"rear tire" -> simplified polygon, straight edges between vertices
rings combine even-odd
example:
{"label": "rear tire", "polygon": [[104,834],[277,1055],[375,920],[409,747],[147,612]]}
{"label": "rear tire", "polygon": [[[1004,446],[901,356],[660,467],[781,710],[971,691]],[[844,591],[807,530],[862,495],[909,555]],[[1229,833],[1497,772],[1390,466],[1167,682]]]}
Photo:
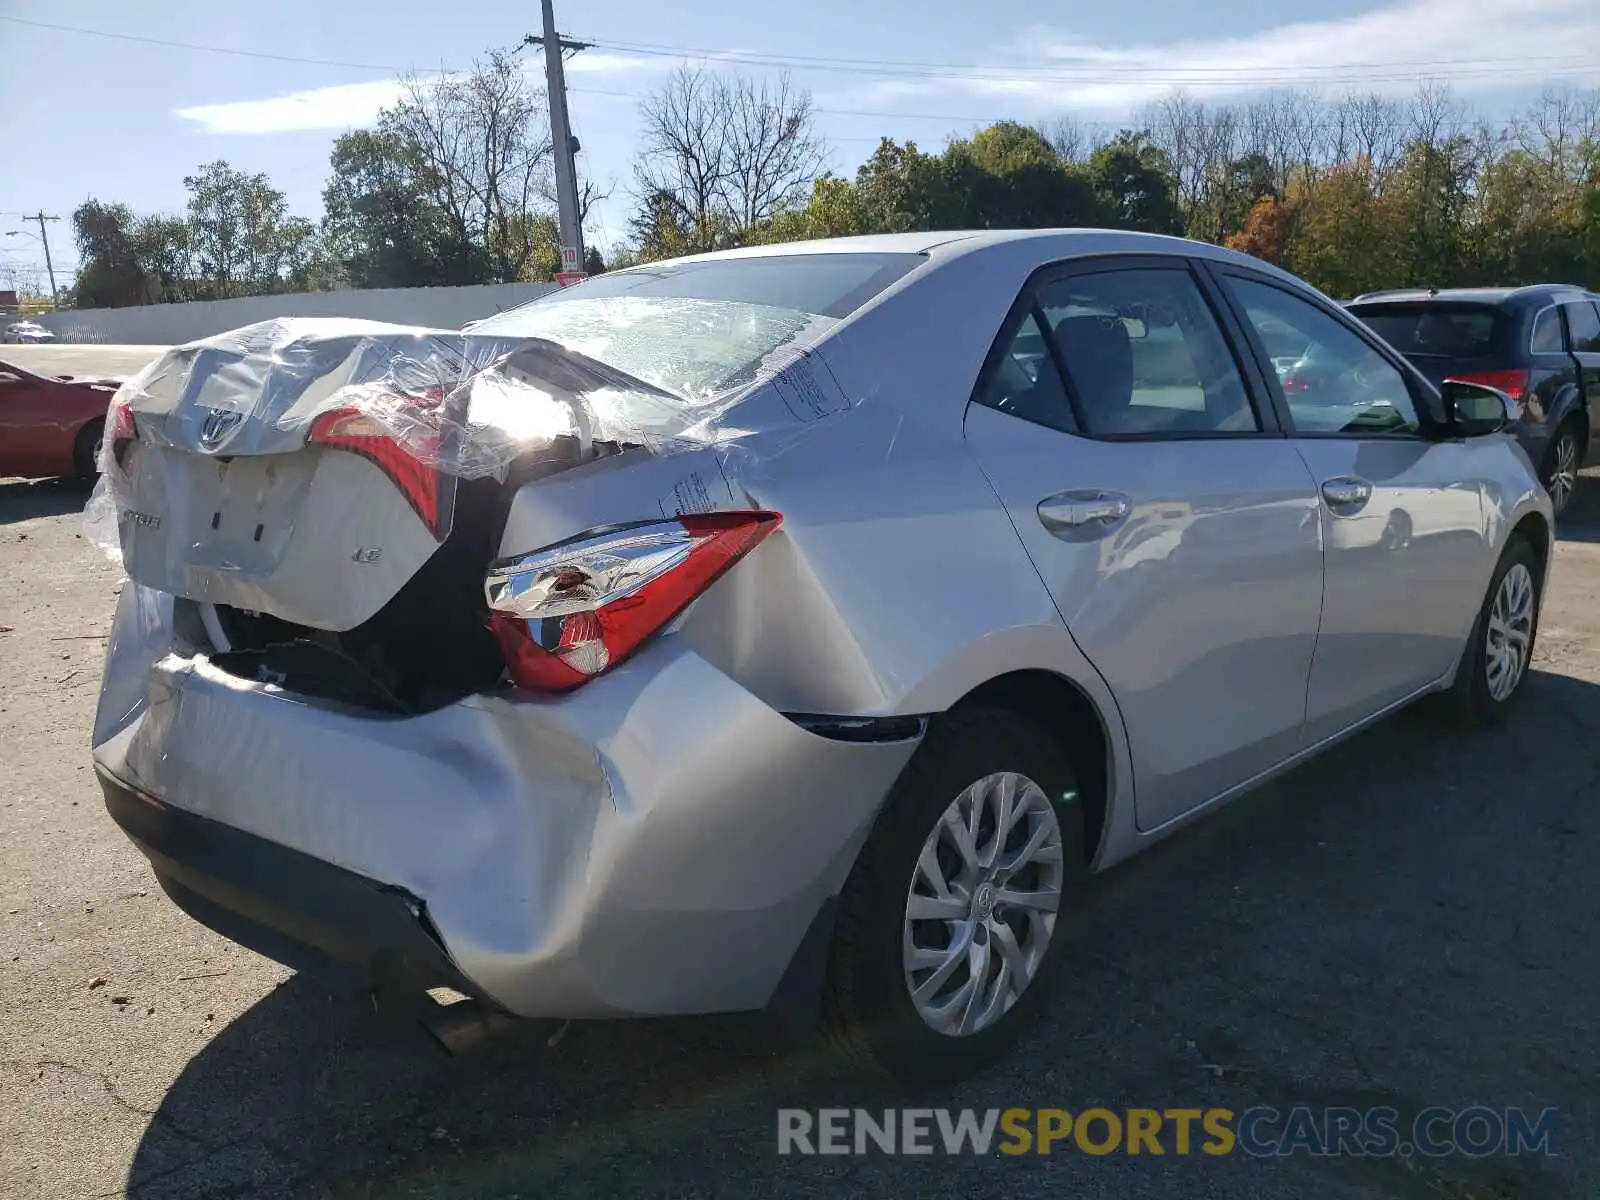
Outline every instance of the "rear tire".
{"label": "rear tire", "polygon": [[1507,713],[1521,693],[1535,648],[1543,580],[1538,558],[1531,544],[1519,534],[1509,541],[1493,575],[1469,641],[1465,647],[1450,698],[1452,715],[1463,725],[1486,725],[1498,721]]}
{"label": "rear tire", "polygon": [[[1083,809],[1066,756],[1053,739],[1026,719],[1001,710],[975,709],[937,719],[893,789],[842,893],[824,992],[824,1019],[836,1043],[852,1061],[910,1084],[948,1083],[970,1076],[1000,1058],[1043,1003],[1050,977],[1081,916],[1080,886],[1087,875]],[[950,813],[968,813],[977,835],[967,840]],[[1015,822],[1008,833],[997,837],[1001,814]]]}
{"label": "rear tire", "polygon": [[84,426],[80,431],[75,441],[73,454],[74,474],[79,481],[92,485],[98,477],[100,448],[104,433],[105,421],[98,418]]}
{"label": "rear tire", "polygon": [[1551,499],[1554,514],[1558,516],[1569,504],[1575,491],[1578,472],[1582,465],[1583,451],[1582,432],[1577,422],[1569,419],[1558,428],[1547,447],[1539,473],[1541,482]]}

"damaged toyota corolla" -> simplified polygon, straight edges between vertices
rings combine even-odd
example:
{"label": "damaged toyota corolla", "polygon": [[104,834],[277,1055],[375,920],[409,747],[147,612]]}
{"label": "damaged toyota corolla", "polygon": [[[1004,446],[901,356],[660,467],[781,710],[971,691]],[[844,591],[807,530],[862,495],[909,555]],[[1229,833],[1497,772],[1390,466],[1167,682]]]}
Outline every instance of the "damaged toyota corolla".
{"label": "damaged toyota corolla", "polygon": [[[120,390],[111,408],[87,528],[126,568],[92,741],[109,812],[149,858],[167,895],[201,922],[284,963],[401,1001],[447,988],[467,998],[428,1010],[427,1024],[452,1044],[515,1018],[594,1018],[745,1011],[816,1012],[863,1061],[910,1080],[956,1079],[994,1059],[1038,1009],[1083,908],[1083,880],[1288,765],[1429,691],[1476,720],[1496,717],[1516,698],[1531,655],[1551,540],[1549,499],[1504,427],[1506,397],[1472,384],[1435,389],[1335,304],[1276,269],[1215,247],[1133,233],[1053,232],[895,235],[720,253],[606,274],[455,333],[322,318],[268,322],[172,350]],[[1311,383],[1289,384],[1267,341],[1324,364]]]}

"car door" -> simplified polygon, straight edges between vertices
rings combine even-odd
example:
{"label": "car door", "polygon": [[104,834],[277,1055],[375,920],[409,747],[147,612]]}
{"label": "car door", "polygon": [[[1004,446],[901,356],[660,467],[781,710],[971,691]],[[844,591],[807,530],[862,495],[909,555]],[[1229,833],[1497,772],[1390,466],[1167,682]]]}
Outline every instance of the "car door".
{"label": "car door", "polygon": [[38,472],[44,456],[38,427],[41,416],[36,382],[31,375],[0,361],[0,475],[26,475]]}
{"label": "car door", "polygon": [[1321,602],[1322,568],[1316,493],[1304,463],[1251,397],[1260,381],[1241,364],[1211,287],[1184,258],[1101,259],[1045,271],[1027,286],[1001,331],[968,410],[965,432],[1078,646],[1099,672],[1116,699],[1130,745],[1138,825],[1153,828],[1280,763],[1300,745],[1306,689]]}
{"label": "car door", "polygon": [[1231,267],[1216,270],[1260,355],[1267,353],[1256,329],[1289,325],[1307,342],[1305,363],[1267,381],[1281,420],[1317,484],[1323,533],[1325,578],[1322,613],[1306,701],[1305,744],[1312,745],[1430,686],[1453,669],[1493,567],[1493,548],[1486,531],[1484,482],[1474,477],[1476,457],[1470,444],[1425,437],[1427,385],[1358,323],[1329,303],[1271,277]]}
{"label": "car door", "polygon": [[[1584,397],[1590,430],[1594,429],[1595,418],[1600,417],[1600,307],[1591,301],[1568,302],[1561,307],[1566,321],[1572,355],[1578,365],[1581,391]],[[1589,442],[1590,456],[1592,461],[1596,439],[1591,437]]]}

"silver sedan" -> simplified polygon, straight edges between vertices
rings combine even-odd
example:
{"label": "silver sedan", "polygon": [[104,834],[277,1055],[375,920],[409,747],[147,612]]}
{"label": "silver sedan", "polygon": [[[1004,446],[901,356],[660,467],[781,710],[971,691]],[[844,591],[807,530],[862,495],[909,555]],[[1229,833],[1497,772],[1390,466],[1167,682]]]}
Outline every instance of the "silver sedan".
{"label": "silver sedan", "polygon": [[[418,999],[425,1023],[452,1046],[519,1018],[590,1018],[766,1009],[821,1017],[859,1058],[904,1079],[954,1079],[995,1059],[1040,1008],[1072,941],[1083,881],[1334,742],[1428,694],[1467,721],[1495,720],[1516,700],[1532,653],[1552,541],[1550,503],[1525,455],[1505,433],[1506,397],[1470,384],[1435,388],[1334,303],[1278,269],[1212,246],[1120,232],[1042,231],[915,234],[758,248],[607,273],[456,333],[320,320],[263,325],[174,351],[121,391],[111,409],[94,516],[127,567],[92,744],[107,803],[179,906],[243,944],[390,999],[445,985],[469,998],[444,1006]],[[1318,371],[1281,374],[1268,344],[1286,328],[1317,357]]]}

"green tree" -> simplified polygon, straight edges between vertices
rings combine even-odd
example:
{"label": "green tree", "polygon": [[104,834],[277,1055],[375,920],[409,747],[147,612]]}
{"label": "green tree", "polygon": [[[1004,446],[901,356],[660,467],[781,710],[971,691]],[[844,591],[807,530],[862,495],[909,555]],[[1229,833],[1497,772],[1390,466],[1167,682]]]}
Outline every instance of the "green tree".
{"label": "green tree", "polygon": [[247,174],[220,160],[202,166],[196,174],[183,179],[188,193],[188,235],[196,269],[205,297],[218,299],[282,291],[288,287],[290,277],[305,271],[317,254],[314,228],[301,218],[289,218],[285,194],[273,186],[265,174]]}
{"label": "green tree", "polygon": [[970,141],[953,141],[942,157],[950,199],[964,203],[966,220],[959,223],[985,228],[1038,228],[1102,224],[1107,216],[1086,169],[1062,161],[1049,141],[1036,129],[1016,122],[1000,122],[976,133]]}
{"label": "green tree", "polygon": [[357,288],[459,285],[480,282],[492,274],[487,253],[453,228],[425,182],[423,160],[405,140],[391,132],[358,129],[335,140],[331,158],[332,175],[324,191],[323,237],[344,278]]}
{"label": "green tree", "polygon": [[1166,153],[1151,143],[1147,133],[1124,130],[1112,141],[1096,149],[1088,159],[1089,178],[1112,224],[1120,228],[1163,234],[1181,233],[1184,224],[1177,205],[1171,162]]}

